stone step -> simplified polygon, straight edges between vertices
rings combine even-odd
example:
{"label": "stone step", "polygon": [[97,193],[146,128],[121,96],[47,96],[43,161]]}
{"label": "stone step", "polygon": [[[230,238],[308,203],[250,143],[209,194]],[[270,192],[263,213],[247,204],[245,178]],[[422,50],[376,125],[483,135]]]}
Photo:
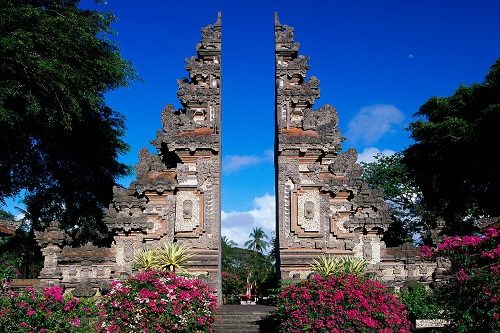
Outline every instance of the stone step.
{"label": "stone step", "polygon": [[262,330],[262,323],[265,318],[269,316],[273,309],[273,307],[263,306],[258,305],[254,306],[248,305],[249,306],[235,305],[223,305],[217,311],[217,320],[213,327],[215,332],[216,333],[250,333],[271,332],[266,329]]}

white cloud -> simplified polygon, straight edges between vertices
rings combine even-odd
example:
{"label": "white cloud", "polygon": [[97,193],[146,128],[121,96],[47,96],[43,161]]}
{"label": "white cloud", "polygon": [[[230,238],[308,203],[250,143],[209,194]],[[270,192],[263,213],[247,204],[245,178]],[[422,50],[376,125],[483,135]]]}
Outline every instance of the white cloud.
{"label": "white cloud", "polygon": [[358,163],[364,162],[366,163],[370,163],[375,161],[375,157],[379,154],[385,155],[387,156],[392,155],[396,152],[394,151],[389,149],[385,149],[381,150],[375,147],[366,147],[363,151],[358,154],[357,164]]}
{"label": "white cloud", "polygon": [[228,173],[237,171],[244,167],[253,166],[268,162],[272,162],[274,158],[274,154],[272,150],[266,150],[263,154],[259,156],[255,155],[229,155],[224,158],[223,165],[223,171]]}
{"label": "white cloud", "polygon": [[221,212],[222,236],[225,236],[234,241],[241,247],[248,239],[249,235],[255,227],[261,227],[270,238],[275,229],[275,196],[266,193],[262,196],[253,198],[253,209],[246,211],[241,211]]}
{"label": "white cloud", "polygon": [[402,123],[404,119],[403,113],[393,105],[380,104],[362,108],[351,120],[348,126],[348,130],[346,134],[347,138],[353,142],[361,141],[367,144],[372,144],[378,141],[381,137],[395,129],[395,125]]}

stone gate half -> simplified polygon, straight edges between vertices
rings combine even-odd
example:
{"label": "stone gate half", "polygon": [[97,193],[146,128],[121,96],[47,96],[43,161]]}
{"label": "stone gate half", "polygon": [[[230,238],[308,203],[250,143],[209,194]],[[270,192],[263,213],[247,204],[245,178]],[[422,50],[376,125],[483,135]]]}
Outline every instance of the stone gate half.
{"label": "stone gate half", "polygon": [[294,28],[281,24],[275,13],[275,112],[276,132],[275,151],[277,235],[279,246],[278,257],[279,271],[282,279],[305,278],[311,271],[309,266],[313,259],[323,253],[364,258],[374,264],[379,263],[382,244],[381,237],[390,222],[389,210],[380,193],[372,190],[361,179],[362,168],[356,163],[358,153],[352,148],[341,154],[343,138],[338,127],[338,115],[334,107],[327,105],[313,109],[316,99],[320,97],[319,80],[313,76],[306,80],[306,74],[309,69],[308,58],[299,54],[299,44],[293,40]]}
{"label": "stone gate half", "polygon": [[151,142],[156,149],[155,154],[144,148],[140,151],[139,162],[136,166],[137,180],[127,189],[114,187],[114,199],[106,213],[105,222],[109,229],[115,232],[117,270],[131,272],[134,250],[154,246],[160,241],[175,241],[188,245],[196,254],[189,267],[190,271],[204,274],[212,286],[220,291],[220,193],[221,109],[221,16],[219,12],[216,23],[203,28],[201,42],[196,45],[197,56],[186,59],[186,69],[189,73],[189,77],[178,81],[178,97],[182,106],[178,111],[171,105],[167,105],[161,113],[162,127]]}
{"label": "stone gate half", "polygon": [[178,81],[178,96],[182,107],[176,110],[172,105],[167,105],[161,113],[161,127],[152,143],[156,150],[153,154],[146,147],[140,151],[139,162],[136,166],[137,178],[127,189],[115,186],[113,199],[104,215],[104,222],[115,237],[111,248],[99,248],[89,245],[80,248],[64,247],[65,236],[55,223],[46,230],[36,235],[45,257],[44,267],[39,277],[46,282],[62,284],[69,288],[76,288],[83,283],[95,289],[102,281],[132,273],[135,251],[154,247],[165,241],[182,243],[191,248],[195,255],[188,266],[189,271],[196,273],[206,280],[221,294],[220,257],[220,199],[221,101],[221,13],[214,24],[202,28],[201,42],[196,45],[197,55],[185,60],[189,77]]}

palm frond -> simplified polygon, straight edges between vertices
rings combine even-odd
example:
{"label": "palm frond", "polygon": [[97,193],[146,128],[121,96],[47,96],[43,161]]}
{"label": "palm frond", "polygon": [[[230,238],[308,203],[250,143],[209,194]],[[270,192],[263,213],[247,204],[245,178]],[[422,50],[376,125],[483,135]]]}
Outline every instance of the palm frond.
{"label": "palm frond", "polygon": [[360,275],[364,273],[369,264],[369,262],[363,259],[354,257],[332,257],[328,255],[323,254],[312,262],[310,266],[313,271],[323,276],[338,275],[345,274]]}

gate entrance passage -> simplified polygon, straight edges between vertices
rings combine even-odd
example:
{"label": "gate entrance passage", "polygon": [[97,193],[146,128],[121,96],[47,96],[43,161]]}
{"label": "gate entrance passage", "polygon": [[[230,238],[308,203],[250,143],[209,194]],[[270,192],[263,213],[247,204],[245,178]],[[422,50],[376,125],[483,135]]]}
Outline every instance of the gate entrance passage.
{"label": "gate entrance passage", "polygon": [[[36,236],[46,260],[40,277],[44,282],[73,288],[75,296],[79,291],[94,291],[103,282],[132,273],[134,256],[137,250],[154,248],[166,241],[182,243],[191,249],[194,255],[187,269],[204,279],[217,291],[221,303],[221,219],[220,190],[221,178],[221,17],[220,12],[216,22],[203,28],[201,40],[196,46],[196,55],[186,60],[187,78],[178,81],[178,96],[181,106],[179,110],[168,104],[161,113],[161,127],[152,143],[156,150],[154,154],[144,147],[140,152],[136,167],[137,179],[127,188],[113,187],[114,197],[104,215],[104,221],[115,239],[111,248],[100,248],[90,245],[77,248],[65,246],[65,235],[55,222]],[[373,190],[361,179],[362,169],[356,162],[358,153],[352,148],[342,153],[342,137],[338,127],[338,115],[334,107],[326,105],[314,110],[314,103],[320,95],[319,80],[314,77],[306,78],[309,69],[308,58],[299,54],[299,44],[293,40],[294,28],[280,23],[277,14],[274,23],[275,45],[275,153],[277,269],[282,279],[305,279],[311,272],[310,263],[321,254],[360,257],[372,263],[370,269],[383,280],[400,283],[410,279],[430,280],[436,264],[422,261],[416,248],[411,245],[386,250],[382,237],[391,221],[388,207],[380,193]]]}

